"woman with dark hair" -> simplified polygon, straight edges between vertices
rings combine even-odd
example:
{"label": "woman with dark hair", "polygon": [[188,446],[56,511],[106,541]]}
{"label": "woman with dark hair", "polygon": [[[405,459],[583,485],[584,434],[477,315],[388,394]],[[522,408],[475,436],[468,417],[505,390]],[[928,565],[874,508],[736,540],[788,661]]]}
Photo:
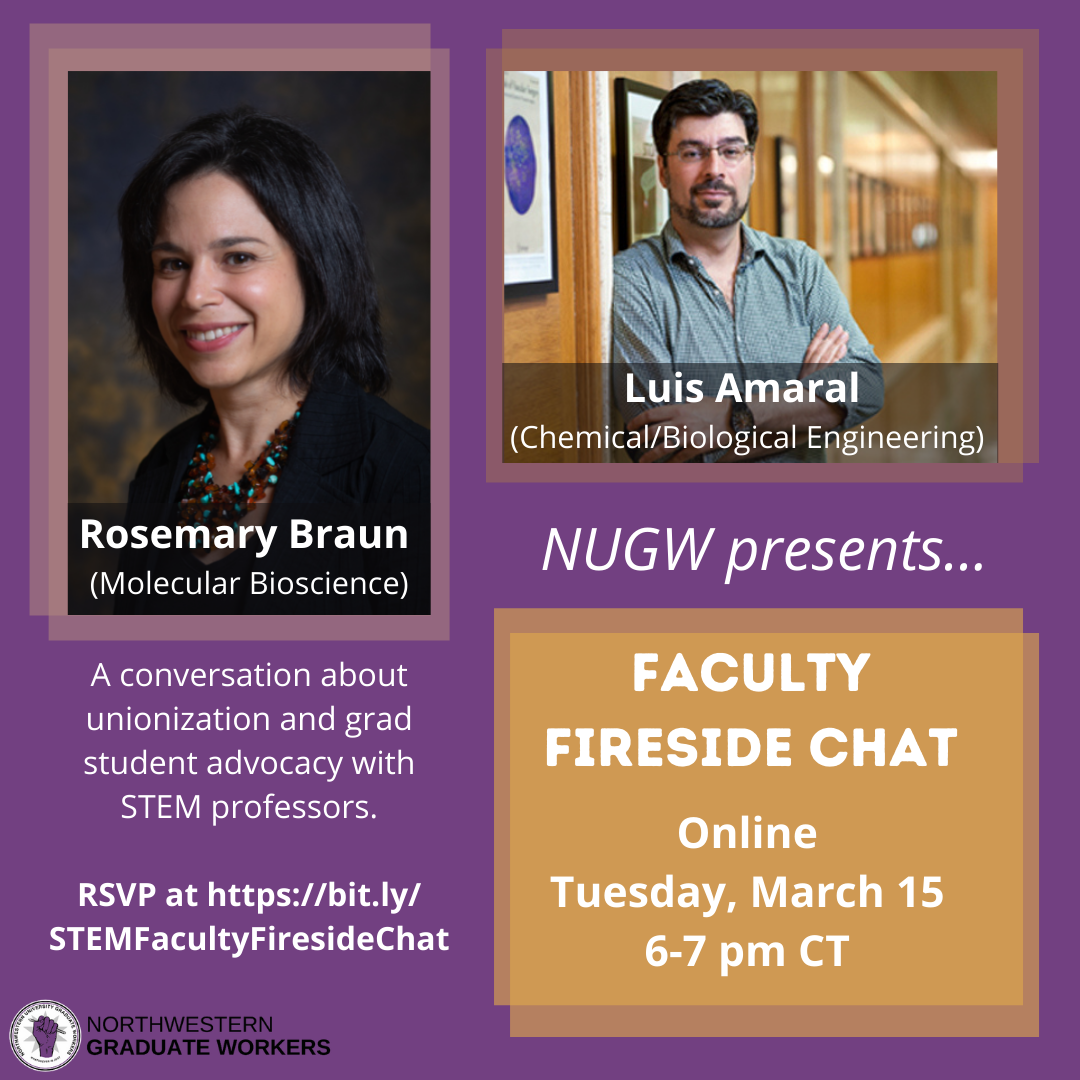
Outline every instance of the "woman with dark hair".
{"label": "woman with dark hair", "polygon": [[[211,543],[196,551],[174,548],[126,553],[120,569],[187,585],[120,597],[120,613],[416,612],[426,610],[428,486],[428,433],[374,396],[389,386],[374,281],[359,216],[332,161],[309,137],[285,121],[241,109],[201,117],[165,141],[132,181],[119,204],[126,309],[140,349],[164,393],[185,404],[207,402],[204,412],[170,431],[141,463],[130,489],[126,524],[204,526]],[[337,545],[294,549],[287,523],[297,516],[329,525]],[[254,543],[274,525],[284,526],[271,544]],[[332,581],[344,573],[353,580],[344,594]],[[353,545],[339,540],[347,518]],[[390,551],[384,544],[404,539],[408,547]],[[406,579],[386,586],[397,569]]]}

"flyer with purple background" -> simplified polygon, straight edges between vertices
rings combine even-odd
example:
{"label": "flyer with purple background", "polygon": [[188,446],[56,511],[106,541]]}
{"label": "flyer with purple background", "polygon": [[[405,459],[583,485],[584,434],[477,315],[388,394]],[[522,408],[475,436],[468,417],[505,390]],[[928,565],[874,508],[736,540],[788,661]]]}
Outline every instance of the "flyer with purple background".
{"label": "flyer with purple background", "polygon": [[[887,13],[844,2],[814,13],[783,0],[766,11],[662,12],[641,3],[552,4],[533,16],[494,5],[203,4],[166,12],[105,0],[7,5],[3,21],[10,263],[5,275],[13,391],[9,446],[26,448],[29,470],[6,534],[7,771],[1,790],[11,857],[4,906],[4,989],[11,1043],[2,1068],[91,1077],[361,1075],[411,1077],[651,1076],[692,1068],[772,1075],[1048,1077],[1072,1070],[1076,950],[1071,627],[1077,487],[1063,446],[1078,381],[1066,338],[1072,269],[1059,236],[1070,164],[1069,19],[1045,2],[1021,12],[955,3]],[[158,605],[178,513],[173,486],[157,527],[135,531],[127,486],[155,441],[194,411],[160,403],[126,325],[116,203],[160,142],[200,115],[244,104],[291,121],[323,148],[364,221],[393,381],[379,422],[430,448],[430,493],[347,507],[340,485],[370,482],[371,465],[310,472],[317,410],[354,407],[347,389],[302,403],[292,462],[251,467],[252,484],[281,482],[279,532],[250,555],[251,596]],[[757,169],[750,222],[775,235],[797,199],[802,239],[841,238],[851,258],[824,251],[855,291],[855,314],[904,337],[867,282],[942,306],[884,379],[887,408],[926,378],[992,419],[978,454],[847,459],[725,470],[720,462],[635,464],[602,441],[626,433],[610,392],[610,268],[620,212],[646,212],[659,176],[678,210],[677,166],[618,156],[618,74],[665,89],[716,70],[754,78],[767,137],[731,168]],[[977,106],[914,101],[890,72],[994,73],[996,175],[971,205],[949,117],[978,127]],[[853,157],[852,206],[840,210],[829,157],[830,73],[853,73],[873,109],[909,114],[862,137],[902,148],[881,176]],[[165,200],[213,175],[239,191],[278,239],[293,227],[232,163],[207,167],[163,188]],[[155,282],[186,271],[187,232],[165,234],[159,212]],[[520,425],[570,424],[531,458],[518,455]],[[946,365],[932,352],[993,340],[995,362]],[[207,356],[238,329],[233,317],[182,335]],[[290,463],[319,492],[284,513]],[[301,313],[315,306],[306,250],[296,239]],[[912,162],[930,145],[940,205]],[[804,171],[780,207],[786,159]],[[992,283],[992,304],[965,275],[968,264]],[[281,313],[253,296],[260,327]],[[1042,347],[1061,369],[1039,380]],[[521,217],[517,254],[503,227]],[[641,189],[624,199],[620,169]]]}

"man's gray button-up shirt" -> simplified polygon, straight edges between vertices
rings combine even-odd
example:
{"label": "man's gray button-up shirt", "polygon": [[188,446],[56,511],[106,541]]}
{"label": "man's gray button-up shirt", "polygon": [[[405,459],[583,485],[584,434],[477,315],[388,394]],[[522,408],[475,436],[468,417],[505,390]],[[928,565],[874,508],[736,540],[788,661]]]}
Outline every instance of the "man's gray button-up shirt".
{"label": "man's gray button-up shirt", "polygon": [[[742,225],[743,251],[735,279],[734,313],[699,261],[688,254],[670,220],[660,235],[642,241],[615,256],[612,331],[612,366],[616,402],[627,421],[648,406],[626,401],[626,373],[632,371],[641,397],[651,381],[672,380],[677,369],[684,379],[702,379],[704,393],[714,397],[726,372],[733,373],[739,386],[747,379],[776,379],[780,383],[797,378],[808,344],[821,325],[842,326],[850,335],[844,365],[859,365],[858,402],[847,404],[842,428],[853,427],[874,415],[883,404],[883,381],[879,359],[852,316],[845,297],[821,256],[800,241],[778,239]],[[824,461],[824,451],[801,447],[763,459],[771,462]],[[814,378],[828,378],[828,372],[819,372]]]}

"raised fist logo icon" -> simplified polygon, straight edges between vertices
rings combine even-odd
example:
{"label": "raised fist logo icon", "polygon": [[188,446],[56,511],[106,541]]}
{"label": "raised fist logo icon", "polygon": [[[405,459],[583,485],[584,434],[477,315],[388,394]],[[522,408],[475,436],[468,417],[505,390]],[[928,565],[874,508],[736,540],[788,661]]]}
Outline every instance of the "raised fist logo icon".
{"label": "raised fist logo icon", "polygon": [[38,1044],[40,1057],[51,1059],[56,1039],[58,1024],[44,1015],[40,1015],[33,1025],[33,1034]]}

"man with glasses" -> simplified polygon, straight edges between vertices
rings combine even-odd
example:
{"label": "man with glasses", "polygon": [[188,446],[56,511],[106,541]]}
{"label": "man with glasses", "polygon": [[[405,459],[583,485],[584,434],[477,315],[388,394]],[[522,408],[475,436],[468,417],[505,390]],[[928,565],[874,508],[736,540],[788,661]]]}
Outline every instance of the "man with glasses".
{"label": "man with glasses", "polygon": [[751,96],[718,80],[696,80],[673,89],[661,102],[652,120],[660,181],[668,192],[672,215],[660,235],[642,241],[615,257],[612,354],[616,399],[627,422],[629,444],[639,439],[638,461],[824,462],[824,431],[858,425],[881,409],[883,385],[879,361],[851,315],[846,299],[821,257],[800,241],[773,238],[742,223],[754,179],[758,116]]}

